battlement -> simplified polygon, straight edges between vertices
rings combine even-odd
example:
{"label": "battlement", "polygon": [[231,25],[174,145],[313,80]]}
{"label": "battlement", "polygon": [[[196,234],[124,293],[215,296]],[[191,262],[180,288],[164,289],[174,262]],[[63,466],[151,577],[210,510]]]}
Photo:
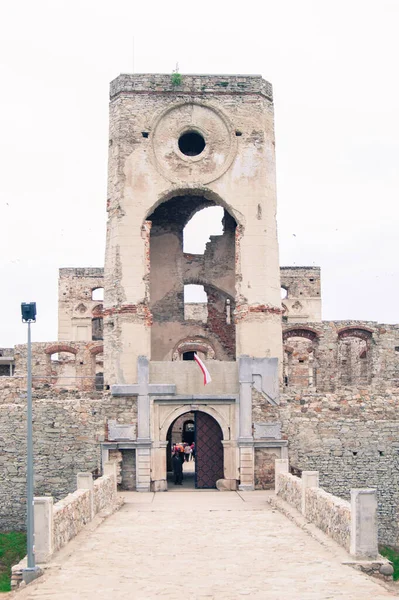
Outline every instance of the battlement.
{"label": "battlement", "polygon": [[259,94],[273,102],[272,85],[259,75],[209,75],[185,74],[180,76],[181,80],[180,84],[176,84],[176,78],[171,74],[121,74],[110,83],[110,95],[111,99],[122,93],[157,93],[190,94],[216,94],[225,95],[238,94],[242,95],[249,94]]}

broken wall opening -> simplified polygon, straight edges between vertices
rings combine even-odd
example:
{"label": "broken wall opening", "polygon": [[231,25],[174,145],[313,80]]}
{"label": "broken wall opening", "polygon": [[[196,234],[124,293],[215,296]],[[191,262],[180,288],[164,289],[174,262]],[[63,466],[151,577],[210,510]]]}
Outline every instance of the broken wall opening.
{"label": "broken wall opening", "polygon": [[[235,326],[233,317],[235,302],[235,238],[236,222],[229,212],[204,196],[187,193],[170,199],[159,205],[147,219],[152,223],[150,234],[150,274],[149,279],[150,307],[153,318],[151,333],[151,360],[172,360],[173,351],[180,340],[201,336],[215,351],[215,358],[219,360],[235,360]],[[211,228],[204,236],[204,226],[199,224],[187,234],[186,224],[209,208],[217,210],[216,226],[213,218],[202,217],[202,224],[209,220]],[[192,295],[190,302],[185,301],[191,285],[203,295]],[[183,250],[188,247],[204,253],[190,253]],[[190,237],[195,244],[195,248],[189,243]]]}
{"label": "broken wall opening", "polygon": [[304,389],[316,386],[316,377],[317,371],[316,367],[317,355],[317,335],[312,331],[298,328],[298,329],[285,332],[283,336],[284,345],[283,366],[284,385],[287,387],[294,387]]}
{"label": "broken wall opening", "polygon": [[50,383],[56,387],[69,389],[73,389],[77,387],[76,371],[77,367],[76,362],[76,356],[74,353],[65,351],[59,351],[48,355],[48,359],[50,367]]}
{"label": "broken wall opening", "polygon": [[372,333],[366,330],[356,329],[347,329],[339,332],[338,341],[338,360],[339,378],[341,385],[365,385],[370,382],[371,374],[371,345]]}

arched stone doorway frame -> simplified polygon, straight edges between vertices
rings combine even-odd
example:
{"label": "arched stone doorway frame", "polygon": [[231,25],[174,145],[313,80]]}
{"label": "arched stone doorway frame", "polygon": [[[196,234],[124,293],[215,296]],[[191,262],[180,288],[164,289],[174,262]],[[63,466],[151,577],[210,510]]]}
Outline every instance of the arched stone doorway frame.
{"label": "arched stone doorway frame", "polygon": [[175,406],[165,418],[160,426],[159,439],[160,442],[167,442],[167,435],[169,428],[176,419],[188,412],[201,411],[213,417],[220,427],[223,435],[223,441],[230,441],[230,429],[224,418],[217,410],[210,406],[206,405],[199,405],[194,409],[191,405]]}
{"label": "arched stone doorway frame", "polygon": [[[229,417],[221,414],[216,407],[208,404],[182,404],[169,406],[169,411],[161,416],[162,412],[162,403],[157,401],[154,405],[154,413],[153,428],[154,441],[152,447],[152,480],[151,487],[153,491],[167,491],[167,463],[166,458],[167,438],[168,430],[175,420],[186,413],[196,411],[203,412],[214,418],[221,430],[222,434],[224,475],[225,479],[238,480],[238,451],[235,433],[235,421],[233,416],[235,413],[235,407],[231,406],[228,411]],[[167,407],[163,406],[163,410]]]}

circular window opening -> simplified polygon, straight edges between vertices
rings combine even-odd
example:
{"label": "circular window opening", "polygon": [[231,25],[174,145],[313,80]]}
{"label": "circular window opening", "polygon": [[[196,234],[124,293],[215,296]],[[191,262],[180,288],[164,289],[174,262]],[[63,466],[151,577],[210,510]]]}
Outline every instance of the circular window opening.
{"label": "circular window opening", "polygon": [[179,139],[178,144],[180,150],[184,155],[189,156],[197,156],[204,150],[205,146],[205,141],[203,137],[199,132],[190,131],[181,135]]}

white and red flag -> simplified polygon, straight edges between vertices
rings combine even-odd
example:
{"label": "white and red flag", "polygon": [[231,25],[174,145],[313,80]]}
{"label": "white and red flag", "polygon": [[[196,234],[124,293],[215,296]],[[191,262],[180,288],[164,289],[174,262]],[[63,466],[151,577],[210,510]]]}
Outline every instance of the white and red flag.
{"label": "white and red flag", "polygon": [[202,360],[199,357],[195,352],[194,354],[194,359],[200,368],[203,374],[204,378],[204,386],[212,381],[210,374]]}

